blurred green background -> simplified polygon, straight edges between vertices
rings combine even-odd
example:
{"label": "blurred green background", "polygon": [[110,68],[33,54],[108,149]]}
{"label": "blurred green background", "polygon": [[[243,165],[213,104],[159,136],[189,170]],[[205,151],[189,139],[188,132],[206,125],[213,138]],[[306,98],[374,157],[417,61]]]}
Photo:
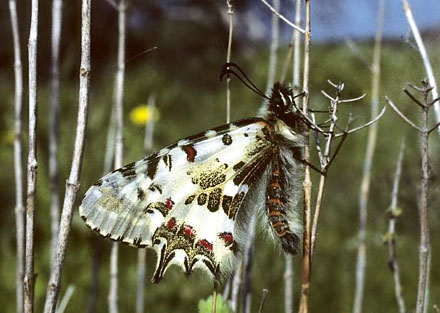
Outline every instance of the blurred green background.
{"label": "blurred green background", "polygon": [[[144,128],[133,123],[128,116],[131,110],[146,103],[150,94],[155,93],[160,117],[155,126],[154,150],[181,138],[225,123],[225,84],[218,82],[218,73],[225,60],[227,40],[227,27],[221,13],[224,8],[212,2],[185,1],[179,8],[198,9],[206,19],[170,18],[169,12],[154,1],[138,2],[131,5],[129,13],[124,111],[124,162],[128,163],[143,157]],[[420,172],[420,142],[416,133],[389,109],[380,121],[377,147],[373,168],[368,217],[368,258],[364,305],[364,312],[397,312],[391,272],[388,267],[388,251],[382,239],[388,228],[387,209],[389,205],[395,165],[401,140],[406,137],[406,147],[398,206],[404,211],[398,221],[397,251],[405,297],[409,309],[415,306],[418,271],[419,220],[417,207]],[[358,218],[358,199],[367,135],[365,130],[350,136],[330,171],[326,188],[313,267],[311,294],[311,311],[316,312],[351,312],[354,292]],[[117,38],[116,12],[104,1],[94,1],[92,11],[92,63],[90,108],[81,183],[77,204],[88,187],[102,175],[106,136],[112,104]],[[13,151],[13,70],[12,45],[4,44],[0,49],[0,91],[3,96],[0,108],[0,206],[0,306],[3,312],[13,312],[15,308],[15,237]],[[369,38],[356,42],[363,59],[346,46],[343,40],[324,43],[313,43],[311,59],[311,107],[324,108],[328,105],[319,90],[335,93],[325,80],[346,82],[343,97],[350,98],[366,93],[366,99],[341,108],[341,125],[352,112],[357,126],[370,119],[371,72],[365,62],[372,60],[373,42]],[[50,30],[50,4],[44,1],[40,7],[38,126],[38,180],[35,242],[36,282],[36,313],[42,310],[49,273],[50,239],[49,191],[48,182],[48,134]],[[62,67],[60,121],[60,193],[64,195],[64,182],[69,174],[77,112],[79,55],[80,51],[79,2],[65,2],[61,53]],[[87,312],[94,239],[99,242],[101,266],[97,312],[107,312],[107,303],[110,242],[97,237],[85,225],[75,211],[63,278],[63,294],[69,284],[76,287],[66,312]],[[385,105],[384,96],[388,95],[402,110],[416,121],[420,121],[419,109],[401,92],[408,82],[419,84],[425,73],[418,52],[410,41],[386,38],[383,46],[380,107]],[[147,281],[145,292],[146,312],[196,312],[199,300],[210,297],[212,285],[202,273],[196,273],[187,279],[178,269],[171,268],[159,286]],[[279,248],[260,231],[257,239],[252,273],[253,311],[257,309],[263,287],[269,290],[264,312],[283,312],[284,295],[283,282],[284,258]],[[437,133],[431,135],[430,220],[432,247],[432,266],[430,290],[430,304],[440,304],[440,237],[438,159],[440,145]],[[247,40],[237,20],[232,57],[263,90],[267,80],[268,39]],[[135,307],[137,259],[137,249],[120,246],[119,286],[120,312],[133,312]],[[263,100],[234,79],[232,85],[232,120],[255,115]],[[26,69],[26,46],[29,12],[26,4],[19,2],[23,65]],[[440,68],[440,47],[437,35],[430,34],[426,42],[434,70]],[[3,5],[0,31],[3,38],[10,38],[9,13]],[[295,301],[297,305],[300,285],[301,261],[299,256],[294,259],[295,277]],[[281,73],[288,42],[281,43],[277,73]],[[155,263],[154,252],[148,251],[147,276],[151,278]],[[27,91],[25,86],[23,120],[27,120]],[[237,12],[244,11],[249,3],[245,1],[236,5]],[[27,147],[27,125],[24,121],[24,147]],[[153,46],[156,50],[138,55]],[[318,180],[314,173],[315,189]]]}

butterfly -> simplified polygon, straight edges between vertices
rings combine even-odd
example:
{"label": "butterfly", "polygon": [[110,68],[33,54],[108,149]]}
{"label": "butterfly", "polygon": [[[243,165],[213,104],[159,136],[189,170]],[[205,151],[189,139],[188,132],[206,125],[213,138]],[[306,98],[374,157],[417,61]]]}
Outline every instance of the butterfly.
{"label": "butterfly", "polygon": [[109,173],[97,181],[86,193],[78,211],[87,225],[102,236],[134,246],[153,248],[157,254],[157,262],[152,281],[158,283],[171,265],[179,265],[187,275],[197,268],[204,270],[217,281],[229,273],[246,240],[246,229],[250,215],[260,213],[266,221],[264,228],[276,238],[286,253],[297,254],[302,230],[300,218],[296,208],[301,188],[304,147],[307,143],[306,126],[297,109],[291,89],[276,82],[266,106],[258,117],[245,119],[211,129],[178,141],[142,159]]}

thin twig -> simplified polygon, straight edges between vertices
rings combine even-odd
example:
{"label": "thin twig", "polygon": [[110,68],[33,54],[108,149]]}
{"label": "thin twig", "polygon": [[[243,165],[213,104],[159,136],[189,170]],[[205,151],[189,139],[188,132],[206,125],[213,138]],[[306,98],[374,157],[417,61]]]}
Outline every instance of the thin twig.
{"label": "thin twig", "polygon": [[[363,295],[364,293],[366,266],[366,233],[368,206],[368,200],[370,188],[372,165],[375,151],[378,127],[378,124],[371,124],[369,131],[361,185],[359,199],[359,217],[358,248],[356,268],[356,277],[354,297],[353,313],[361,313],[362,309]],[[373,56],[372,71],[372,84],[371,113],[372,118],[377,117],[379,99],[381,50],[384,14],[385,5],[383,0],[379,0],[376,37]]]}
{"label": "thin twig", "polygon": [[66,309],[69,302],[75,290],[75,288],[73,285],[69,285],[63,298],[62,299],[58,308],[56,311],[56,313],[64,313],[65,309]]}
{"label": "thin twig", "polygon": [[290,26],[304,35],[306,32],[307,31],[298,26],[293,23],[286,18],[282,15],[273,7],[266,1],[264,0],[259,0],[264,4],[276,15],[282,20]]}
{"label": "thin twig", "polygon": [[[303,247],[302,274],[301,293],[299,311],[301,313],[308,313],[308,304],[310,289],[311,267],[311,194],[312,184],[310,174],[310,166],[306,165],[303,185],[304,193],[304,210],[303,214],[304,224]],[[307,114],[308,109],[309,93],[310,58],[311,42],[311,17],[310,0],[305,0],[305,5],[306,17],[305,22],[306,28],[304,42],[304,58],[303,89],[305,92],[303,99],[303,113]],[[309,163],[310,160],[310,155],[309,146],[305,146],[304,153],[304,160]]]}
{"label": "thin twig", "polygon": [[350,134],[358,131],[362,129],[366,128],[375,123],[380,119],[381,119],[384,114],[386,111],[386,107],[383,107],[380,113],[374,118],[368,122],[364,124],[354,128],[347,130],[342,133],[335,134],[335,138],[337,138],[345,136],[346,134]]}
{"label": "thin twig", "polygon": [[[91,269],[91,273],[89,291],[88,304],[87,313],[96,313],[96,306],[98,297],[99,275],[101,266],[102,246],[100,239],[94,233],[91,237],[91,241],[93,246],[93,256]],[[108,171],[105,172],[108,173]]]}
{"label": "thin twig", "polygon": [[259,308],[258,313],[262,313],[263,312],[263,308],[265,303],[268,292],[268,290],[267,289],[263,289],[262,294],[262,296]]}
{"label": "thin twig", "polygon": [[416,129],[417,131],[422,132],[423,130],[414,123],[400,111],[397,107],[392,101],[392,100],[387,97],[385,97],[386,101],[395,112],[405,121],[412,127]]}
{"label": "thin twig", "polygon": [[231,305],[233,312],[238,312],[238,297],[240,289],[241,283],[242,273],[243,257],[240,257],[236,264],[235,269],[235,271],[232,284]]}
{"label": "thin twig", "polygon": [[[271,33],[272,31],[270,50],[269,58],[268,77],[266,87],[266,94],[270,94],[269,93],[274,84],[277,66],[277,61],[279,42],[279,20],[274,13],[272,16]],[[276,11],[280,11],[280,0],[274,0],[273,4]]]}
{"label": "thin twig", "polygon": [[386,235],[389,253],[389,266],[393,274],[396,300],[398,304],[399,310],[400,313],[406,313],[406,307],[403,295],[400,277],[400,268],[397,260],[396,251],[396,234],[395,230],[396,226],[396,220],[400,213],[397,209],[397,202],[399,187],[399,183],[402,170],[403,157],[405,148],[405,142],[403,139],[402,141],[395,171],[393,187],[391,204],[389,210],[389,219],[388,234]]}
{"label": "thin twig", "polygon": [[[234,12],[233,11],[232,0],[226,0],[228,10],[227,12],[229,16],[229,30],[228,41],[227,56],[226,61],[228,64],[231,60],[231,55],[234,25],[233,22],[233,16]],[[226,82],[226,123],[230,123],[231,108],[230,93],[230,78],[228,75]]]}
{"label": "thin twig", "polygon": [[27,167],[27,194],[26,217],[26,226],[25,265],[24,288],[24,313],[33,313],[34,299],[35,276],[34,269],[34,221],[36,196],[37,162],[37,50],[38,28],[38,0],[31,0],[31,18],[29,39],[28,44],[29,78],[29,147]]}
{"label": "thin twig", "polygon": [[246,243],[243,257],[244,265],[242,295],[242,311],[246,313],[251,313],[251,276],[252,262],[255,246],[256,220],[256,214],[253,214],[250,218],[247,231]]}
{"label": "thin twig", "polygon": [[[136,313],[144,313],[144,294],[145,286],[146,264],[146,249],[144,248],[138,250],[138,260],[137,283],[137,292],[136,309]],[[156,98],[154,94],[149,96],[148,103],[148,107],[151,113],[150,120],[148,120],[145,126],[144,151],[144,155],[150,154],[152,150],[153,140],[154,127],[155,123],[155,106]]]}
{"label": "thin twig", "polygon": [[23,172],[22,149],[22,108],[23,86],[23,79],[19,30],[16,3],[16,0],[9,0],[9,7],[11,18],[11,26],[13,38],[14,62],[15,93],[14,98],[14,106],[15,110],[14,119],[14,129],[15,133],[14,142],[14,163],[15,185],[15,208],[16,230],[16,252],[17,256],[16,273],[16,313],[23,313],[23,296],[24,288],[23,284],[24,272],[24,242],[25,231],[24,214],[23,191]]}
{"label": "thin twig", "polygon": [[[425,70],[429,81],[429,85],[433,87],[432,94],[432,98],[435,99],[439,97],[437,84],[433,72],[429,57],[415,21],[412,12],[411,8],[407,0],[402,0],[403,8],[404,11],[411,29],[419,51],[424,64]],[[434,107],[437,122],[440,122],[440,105],[438,102]]]}
{"label": "thin twig", "polygon": [[[123,166],[123,104],[124,90],[125,68],[125,52],[126,30],[126,18],[127,0],[119,0],[118,7],[118,43],[117,66],[117,70],[115,80],[115,102],[116,124],[115,160],[115,168],[119,168]],[[109,313],[118,313],[118,257],[119,243],[114,242],[111,249],[110,266],[110,285],[108,297],[109,309]]]}
{"label": "thin twig", "polygon": [[59,201],[60,196],[58,187],[59,183],[58,170],[58,162],[57,158],[58,152],[58,141],[59,107],[59,99],[60,79],[59,58],[62,18],[62,10],[63,0],[53,0],[52,5],[52,22],[51,45],[51,66],[50,89],[50,115],[49,144],[49,170],[50,192],[51,231],[51,256],[50,263],[53,265],[59,228]]}
{"label": "thin twig", "polygon": [[80,71],[79,104],[77,124],[72,163],[70,174],[67,182],[61,218],[60,229],[58,237],[57,249],[54,264],[52,268],[48,284],[44,312],[47,313],[53,313],[55,310],[59,293],[62,273],[68,241],[73,213],[74,204],[79,187],[80,172],[82,164],[83,152],[86,128],[87,124],[87,116],[89,100],[90,72],[90,0],[82,0],[82,18],[81,41],[81,62]]}

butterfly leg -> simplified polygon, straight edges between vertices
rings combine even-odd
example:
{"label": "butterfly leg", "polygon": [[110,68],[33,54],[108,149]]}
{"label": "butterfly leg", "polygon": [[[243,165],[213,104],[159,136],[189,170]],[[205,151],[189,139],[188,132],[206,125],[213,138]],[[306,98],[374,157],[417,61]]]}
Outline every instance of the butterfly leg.
{"label": "butterfly leg", "polygon": [[272,170],[270,179],[266,191],[266,210],[270,224],[274,232],[280,240],[283,250],[287,253],[295,255],[298,253],[299,237],[291,231],[287,218],[286,207],[287,209],[287,197],[285,193],[283,172],[280,169],[280,162],[279,158],[274,158],[272,165]]}

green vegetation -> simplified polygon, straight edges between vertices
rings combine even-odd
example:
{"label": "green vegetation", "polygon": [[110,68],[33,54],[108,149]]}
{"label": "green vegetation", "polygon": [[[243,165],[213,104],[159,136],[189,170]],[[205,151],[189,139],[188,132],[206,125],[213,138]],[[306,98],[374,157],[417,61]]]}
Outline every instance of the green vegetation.
{"label": "green vegetation", "polygon": [[[417,283],[419,227],[417,205],[420,160],[418,135],[390,110],[380,120],[378,144],[374,163],[368,215],[368,262],[364,312],[396,312],[392,276],[387,264],[388,252],[381,239],[387,230],[387,215],[396,160],[401,140],[405,136],[407,142],[399,200],[402,213],[398,221],[397,251],[408,308],[414,307]],[[180,67],[161,59],[161,49],[127,64],[125,92],[125,163],[142,158],[144,129],[131,123],[128,112],[146,102],[149,94],[155,92],[160,115],[154,137],[155,149],[192,134],[225,123],[225,97],[224,84],[215,82],[223,60],[215,56],[216,62],[204,60],[209,54],[186,56]],[[365,130],[350,136],[330,171],[324,199],[312,275],[311,308],[312,312],[351,312],[356,258],[358,197],[367,134]],[[12,70],[0,72],[0,90],[4,101],[0,108],[0,162],[1,166],[0,221],[0,288],[2,292],[0,303],[3,312],[13,312],[15,308],[15,255],[13,151],[12,141],[13,135],[13,83]],[[356,117],[355,124],[359,125],[369,119],[370,72],[361,60],[345,47],[336,45],[317,45],[312,48],[311,81],[311,107],[326,107],[326,100],[319,91],[333,92],[325,80],[342,81],[346,84],[343,96],[350,98],[367,93],[365,100],[344,107],[341,119],[347,118],[350,111]],[[49,272],[50,239],[49,198],[47,161],[48,139],[48,83],[42,76],[39,91],[38,195],[36,218],[36,312],[42,311]],[[101,67],[92,73],[90,112],[81,182],[80,197],[102,174],[106,135],[111,108],[113,84],[113,66]],[[202,273],[195,273],[187,279],[179,270],[172,268],[158,286],[147,281],[145,295],[147,312],[197,312],[205,312],[211,300],[200,301],[209,297],[213,286]],[[387,95],[407,114],[417,121],[419,111],[401,91],[407,82],[419,83],[425,76],[418,52],[405,43],[386,43],[383,51],[380,106],[386,105],[383,96]],[[92,237],[96,237],[76,214],[73,220],[71,236],[63,277],[63,293],[71,283],[76,287],[66,312],[86,312],[93,250]],[[284,257],[276,245],[260,233],[257,238],[254,263],[252,271],[253,311],[257,309],[262,289],[266,287],[269,291],[264,312],[283,312],[284,301],[283,284]],[[440,302],[440,243],[439,184],[437,173],[440,164],[438,135],[433,134],[431,141],[431,158],[430,221],[432,245],[431,304]],[[62,195],[70,166],[77,109],[77,80],[65,76],[62,82],[60,122],[60,188]],[[133,312],[135,307],[137,250],[123,245],[120,250],[120,312]],[[232,120],[255,115],[262,100],[234,79],[232,86]],[[102,249],[98,312],[107,312],[108,272],[110,241],[98,238]],[[267,52],[249,55],[245,60],[236,60],[260,86],[265,86]],[[294,259],[295,273],[295,303],[297,303],[300,281],[300,257]],[[440,68],[439,45],[429,47],[434,68]],[[147,276],[153,275],[155,254],[150,251],[147,257]],[[364,56],[369,59],[373,49],[368,42],[359,46]],[[24,119],[28,115],[24,101]]]}

